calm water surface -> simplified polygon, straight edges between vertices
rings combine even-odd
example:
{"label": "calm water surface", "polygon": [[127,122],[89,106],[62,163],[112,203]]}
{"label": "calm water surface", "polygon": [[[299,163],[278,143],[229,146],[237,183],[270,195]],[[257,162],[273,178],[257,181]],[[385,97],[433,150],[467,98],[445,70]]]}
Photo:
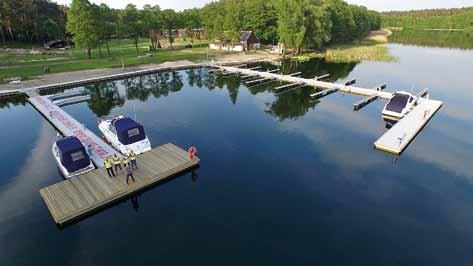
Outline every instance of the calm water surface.
{"label": "calm water surface", "polygon": [[389,49],[400,59],[395,63],[364,62],[357,64],[327,64],[321,61],[283,65],[286,73],[302,70],[306,78],[331,72],[333,81],[342,82],[350,78],[359,78],[361,86],[372,87],[386,81],[392,90],[418,91],[424,87],[431,88],[431,97],[445,101],[445,106],[400,158],[376,151],[371,146],[385,130],[381,119],[382,101],[375,102],[356,114],[351,107],[360,97],[336,93],[318,102],[310,102],[311,89],[301,89],[280,95],[270,92],[271,85],[248,89],[235,78],[214,77],[203,70],[181,71],[95,85],[86,88],[93,97],[91,102],[65,107],[70,114],[98,133],[95,120],[102,115],[124,114],[137,117],[144,125],[154,147],[171,141],[182,147],[197,146],[202,161],[196,177],[188,173],[141,194],[137,204],[125,201],[64,229],[56,227],[38,192],[40,188],[62,181],[50,152],[55,132],[33,108],[20,100],[0,105],[0,159],[0,265],[188,265],[192,264],[225,265],[471,265],[473,261],[473,103],[472,76],[473,51],[439,48],[424,48],[391,44]]}

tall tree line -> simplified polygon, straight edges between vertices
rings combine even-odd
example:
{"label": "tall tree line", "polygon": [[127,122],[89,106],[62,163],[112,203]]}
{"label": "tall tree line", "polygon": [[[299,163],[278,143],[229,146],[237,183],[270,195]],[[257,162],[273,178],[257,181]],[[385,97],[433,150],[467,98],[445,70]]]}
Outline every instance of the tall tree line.
{"label": "tall tree line", "polygon": [[236,43],[240,41],[241,30],[253,30],[264,44],[281,42],[287,47],[300,52],[306,49],[318,49],[329,43],[350,41],[365,36],[370,30],[379,29],[381,22],[380,14],[360,6],[351,5],[341,0],[221,0],[212,2],[200,9],[195,8],[177,12],[171,9],[163,10],[158,6],[145,5],[141,10],[131,3],[121,10],[109,8],[106,4],[96,5],[87,0],[73,0],[69,8],[63,7],[47,0],[0,0],[0,36],[3,41],[41,41],[60,38],[67,32],[72,34],[76,46],[84,48],[90,57],[92,49],[98,49],[101,55],[104,48],[110,56],[108,44],[112,38],[128,38],[134,40],[137,52],[139,52],[138,42],[140,38],[149,38],[151,51],[161,47],[160,39],[165,35],[172,48],[176,29],[184,30],[192,43],[195,37],[194,29],[204,28],[209,40],[221,39]]}
{"label": "tall tree line", "polygon": [[190,9],[179,12],[169,9],[162,10],[159,6],[145,5],[142,9],[138,9],[135,5],[129,4],[123,9],[110,9],[106,4],[97,5],[92,3],[88,0],[73,0],[70,8],[67,13],[68,17],[66,30],[73,35],[73,40],[77,46],[85,49],[91,58],[91,49],[98,49],[100,55],[102,55],[101,48],[106,45],[108,55],[110,55],[108,44],[112,38],[124,38],[133,39],[137,53],[139,53],[139,47],[138,43],[140,38],[149,38],[150,42],[150,49],[155,51],[161,47],[160,40],[166,36],[172,49],[176,29],[185,29],[191,42],[195,41],[193,29],[201,28],[201,18],[199,9]]}
{"label": "tall tree line", "polygon": [[381,28],[381,14],[361,6],[351,5],[341,0],[277,0],[273,1],[261,0],[221,0],[207,5],[201,11],[203,24],[210,39],[225,39],[233,42],[240,40],[239,31],[244,30],[253,30],[263,43],[272,43],[280,41],[288,48],[292,48],[299,52],[305,49],[318,49],[329,43],[344,42],[362,38],[372,30]]}
{"label": "tall tree line", "polygon": [[3,43],[16,41],[39,42],[63,37],[65,32],[66,16],[66,8],[46,0],[0,0],[0,41]]}
{"label": "tall tree line", "polygon": [[467,8],[437,9],[433,9],[410,11],[385,12],[382,14],[383,26],[388,27],[399,27],[408,28],[429,29],[473,29],[473,7],[469,7]]}

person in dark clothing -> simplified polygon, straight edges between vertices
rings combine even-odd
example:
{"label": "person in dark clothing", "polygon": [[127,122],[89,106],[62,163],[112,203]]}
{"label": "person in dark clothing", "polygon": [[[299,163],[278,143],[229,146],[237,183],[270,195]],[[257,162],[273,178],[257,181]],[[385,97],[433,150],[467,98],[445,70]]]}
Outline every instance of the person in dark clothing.
{"label": "person in dark clothing", "polygon": [[134,183],[135,181],[133,174],[133,170],[130,164],[129,163],[126,167],[126,182],[128,186],[129,182],[129,179],[133,180]]}

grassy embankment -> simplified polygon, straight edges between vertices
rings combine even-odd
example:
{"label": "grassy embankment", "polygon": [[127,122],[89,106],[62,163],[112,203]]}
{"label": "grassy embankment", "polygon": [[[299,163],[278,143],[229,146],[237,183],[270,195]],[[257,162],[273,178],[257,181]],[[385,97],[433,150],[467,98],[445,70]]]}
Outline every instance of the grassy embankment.
{"label": "grassy embankment", "polygon": [[[35,54],[31,53],[31,45],[25,44],[15,44],[12,48],[23,48],[0,51],[0,83],[4,83],[6,78],[17,77],[28,79],[45,74],[45,66],[49,69],[49,73],[56,73],[91,69],[110,68],[115,68],[122,67],[122,60],[126,67],[147,64],[161,63],[167,61],[188,60],[193,61],[206,60],[207,56],[207,42],[198,42],[194,43],[194,48],[185,50],[184,45],[189,42],[177,41],[174,45],[174,49],[161,49],[155,53],[148,53],[149,41],[144,39],[139,42],[139,53],[137,54],[133,40],[113,40],[110,45],[111,56],[108,56],[105,47],[102,48],[102,57],[100,57],[98,50],[94,50],[92,59],[88,59],[86,53],[81,49],[76,48],[66,51],[43,51],[39,54]],[[208,50],[210,58],[222,52]]]}
{"label": "grassy embankment", "polygon": [[343,63],[366,61],[389,61],[387,62],[395,61],[395,57],[390,54],[388,49],[385,45],[388,41],[388,36],[392,33],[388,30],[382,30],[373,32],[363,40],[350,42],[351,43],[338,44],[334,44],[327,47],[321,52],[306,54],[306,56],[314,58],[325,58],[326,62]]}

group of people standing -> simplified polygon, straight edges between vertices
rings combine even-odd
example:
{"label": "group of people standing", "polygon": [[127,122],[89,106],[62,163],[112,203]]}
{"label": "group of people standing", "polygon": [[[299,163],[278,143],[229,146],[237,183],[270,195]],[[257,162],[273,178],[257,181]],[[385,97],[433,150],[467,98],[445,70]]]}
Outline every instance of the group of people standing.
{"label": "group of people standing", "polygon": [[119,171],[122,171],[122,163],[123,165],[125,170],[126,176],[126,183],[129,184],[129,182],[130,178],[134,183],[135,181],[133,174],[133,170],[138,168],[137,165],[136,159],[136,155],[133,150],[131,152],[127,154],[122,158],[117,154],[114,154],[113,157],[107,158],[104,161],[104,165],[109,176],[110,177],[116,177],[117,174],[118,176]]}

